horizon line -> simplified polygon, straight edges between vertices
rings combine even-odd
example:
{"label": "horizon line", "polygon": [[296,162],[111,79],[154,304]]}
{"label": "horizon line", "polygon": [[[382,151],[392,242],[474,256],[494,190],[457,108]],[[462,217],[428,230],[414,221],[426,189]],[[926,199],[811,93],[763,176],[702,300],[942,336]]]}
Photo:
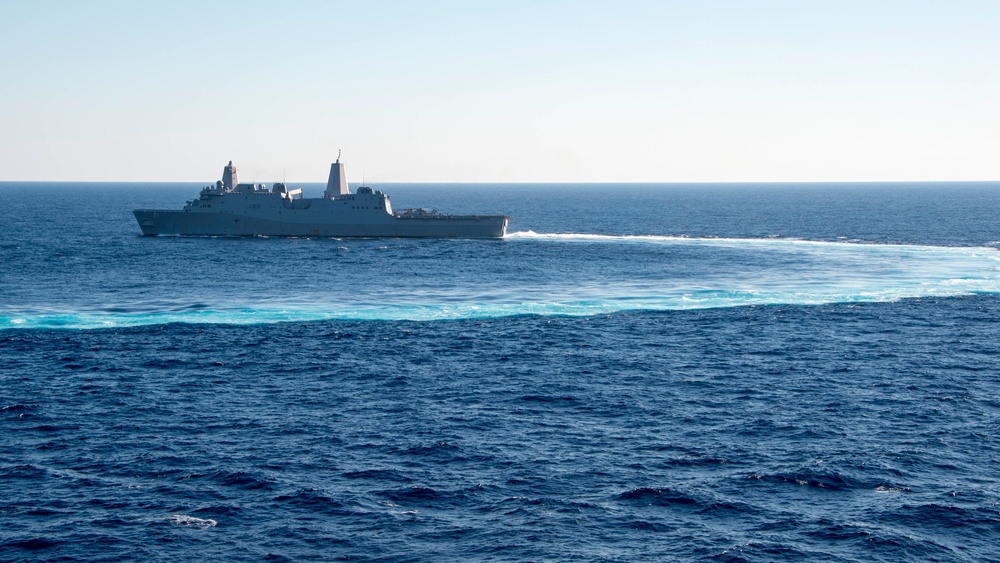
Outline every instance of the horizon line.
{"label": "horizon line", "polygon": [[[689,181],[679,180],[649,181],[403,181],[387,180],[375,182],[347,182],[353,186],[364,186],[368,184],[456,185],[630,185],[697,185],[798,184],[910,184],[933,183],[939,184],[976,183],[981,184],[1000,183],[1000,179],[987,179],[985,180],[773,180],[724,181],[704,180]],[[10,180],[0,179],[0,184],[22,183],[27,184],[59,183],[88,184],[156,184],[160,185],[181,184],[203,184],[204,180],[177,180],[155,181],[131,180]],[[327,181],[292,181],[282,180],[283,184],[308,184],[325,185]],[[280,182],[252,182],[255,183],[272,184]]]}

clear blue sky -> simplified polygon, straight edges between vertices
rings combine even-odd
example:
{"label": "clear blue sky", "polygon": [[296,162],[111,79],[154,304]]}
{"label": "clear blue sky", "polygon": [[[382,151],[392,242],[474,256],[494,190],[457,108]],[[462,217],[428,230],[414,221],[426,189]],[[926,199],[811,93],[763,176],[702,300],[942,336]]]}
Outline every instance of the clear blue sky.
{"label": "clear blue sky", "polygon": [[342,147],[350,180],[422,182],[590,182],[941,180],[996,180],[1000,173],[1000,0],[779,0],[408,2],[34,1],[0,0],[0,180],[215,181],[226,161],[234,160],[246,181],[325,182],[329,164]]}

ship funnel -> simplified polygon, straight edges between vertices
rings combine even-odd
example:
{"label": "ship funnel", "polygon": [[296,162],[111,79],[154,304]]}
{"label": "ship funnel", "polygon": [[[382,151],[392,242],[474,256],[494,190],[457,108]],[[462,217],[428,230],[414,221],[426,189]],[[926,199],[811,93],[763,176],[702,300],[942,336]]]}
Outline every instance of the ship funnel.
{"label": "ship funnel", "polygon": [[233,165],[232,161],[229,161],[229,164],[224,169],[222,181],[223,188],[227,190],[232,190],[235,186],[239,184],[237,170]]}
{"label": "ship funnel", "polygon": [[339,195],[343,195],[350,194],[349,187],[346,178],[344,166],[340,163],[338,158],[337,162],[331,164],[330,174],[324,197],[332,199]]}

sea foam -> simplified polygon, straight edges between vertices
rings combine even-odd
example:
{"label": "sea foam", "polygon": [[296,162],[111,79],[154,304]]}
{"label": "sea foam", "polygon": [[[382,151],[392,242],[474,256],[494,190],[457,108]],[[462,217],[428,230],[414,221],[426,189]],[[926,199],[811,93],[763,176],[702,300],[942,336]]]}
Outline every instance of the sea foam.
{"label": "sea foam", "polygon": [[[29,310],[0,311],[0,329],[92,329],[182,323],[254,324],[332,320],[389,320],[430,321],[536,315],[587,316],[634,310],[679,310],[772,305],[816,305],[836,303],[896,301],[902,299],[1000,293],[1000,251],[991,247],[955,247],[823,241],[776,238],[698,238],[645,235],[609,235],[578,233],[537,233],[531,231],[510,233],[506,238],[513,244],[660,245],[673,248],[714,247],[734,251],[733,257],[754,256],[755,269],[752,275],[738,268],[727,268],[724,261],[709,274],[696,280],[672,274],[669,261],[660,275],[640,279],[608,278],[592,284],[572,279],[542,282],[501,280],[495,287],[474,289],[456,285],[406,292],[374,286],[358,290],[351,301],[336,295],[309,294],[309,298],[256,302],[229,299],[206,303],[201,295],[196,307],[160,301],[107,306],[84,311],[46,310],[43,306]],[[799,266],[795,268],[780,265],[792,255]]]}

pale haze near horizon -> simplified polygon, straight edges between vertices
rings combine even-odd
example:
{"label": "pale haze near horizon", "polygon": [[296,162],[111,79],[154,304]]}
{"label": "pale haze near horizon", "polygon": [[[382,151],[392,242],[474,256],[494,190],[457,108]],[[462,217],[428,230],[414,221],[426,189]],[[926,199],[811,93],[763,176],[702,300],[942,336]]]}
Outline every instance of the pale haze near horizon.
{"label": "pale haze near horizon", "polygon": [[1000,2],[960,0],[593,2],[584,1],[428,2],[40,2],[0,1],[0,75],[0,181],[215,181],[226,161],[233,160],[245,181],[323,182],[340,148],[351,181],[388,182],[624,182],[972,181],[996,179],[1000,108]]}

